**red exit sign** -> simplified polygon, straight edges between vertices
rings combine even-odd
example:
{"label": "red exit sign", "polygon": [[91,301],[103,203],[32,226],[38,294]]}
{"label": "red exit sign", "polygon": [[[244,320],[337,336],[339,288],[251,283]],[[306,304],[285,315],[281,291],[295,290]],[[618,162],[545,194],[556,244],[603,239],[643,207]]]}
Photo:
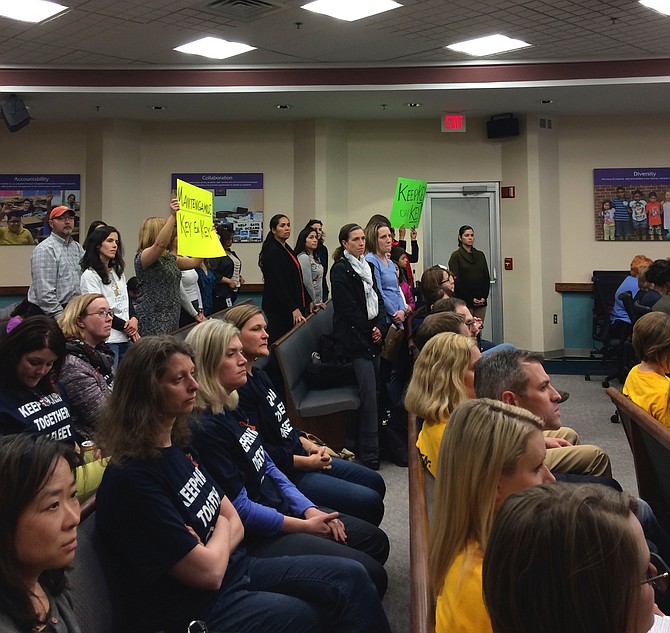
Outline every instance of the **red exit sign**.
{"label": "red exit sign", "polygon": [[441,118],[441,126],[442,132],[466,132],[466,118],[463,114],[457,113],[442,113]]}

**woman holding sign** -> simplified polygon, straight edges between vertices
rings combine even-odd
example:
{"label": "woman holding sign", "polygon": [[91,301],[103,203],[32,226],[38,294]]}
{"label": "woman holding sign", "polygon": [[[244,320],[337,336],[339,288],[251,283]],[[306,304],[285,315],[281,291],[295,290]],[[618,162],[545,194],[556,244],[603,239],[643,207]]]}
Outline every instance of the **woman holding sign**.
{"label": "woman holding sign", "polygon": [[487,300],[490,288],[490,276],[485,254],[474,247],[475,234],[473,228],[467,224],[459,228],[458,242],[459,248],[451,254],[448,267],[455,277],[455,296],[465,301],[473,316],[484,320],[486,314]]}
{"label": "woman holding sign", "polygon": [[[138,250],[135,257],[135,270],[139,285],[139,295],[135,306],[139,324],[139,333],[143,336],[169,333],[179,328],[180,306],[180,290],[181,270],[187,270],[199,267],[201,258],[189,258],[176,255],[176,214],[179,209],[179,202],[175,197],[170,204],[170,213],[167,219],[151,217],[145,219],[140,229]],[[174,245],[174,252],[169,248]]]}

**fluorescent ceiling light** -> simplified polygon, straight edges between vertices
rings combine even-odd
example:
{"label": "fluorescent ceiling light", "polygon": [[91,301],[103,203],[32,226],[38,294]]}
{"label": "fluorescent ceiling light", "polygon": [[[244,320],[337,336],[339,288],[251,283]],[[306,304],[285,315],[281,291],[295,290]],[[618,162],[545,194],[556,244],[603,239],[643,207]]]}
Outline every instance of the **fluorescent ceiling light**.
{"label": "fluorescent ceiling light", "polygon": [[300,7],[313,12],[322,14],[346,21],[354,21],[387,11],[401,7],[402,5],[392,0],[316,0]]}
{"label": "fluorescent ceiling light", "polygon": [[223,59],[250,51],[256,48],[245,44],[230,42],[219,38],[209,37],[205,37],[200,39],[175,48],[173,50],[189,54],[193,54],[215,59]]}
{"label": "fluorescent ceiling light", "polygon": [[56,3],[43,0],[0,0],[0,16],[22,21],[37,23],[47,19],[61,12],[65,11],[68,7]]}
{"label": "fluorescent ceiling light", "polygon": [[670,2],[667,0],[639,0],[639,3],[664,15],[670,15]]}
{"label": "fluorescent ceiling light", "polygon": [[530,46],[531,45],[521,40],[513,39],[500,34],[493,35],[462,42],[445,47],[455,51],[466,53],[475,56],[485,56],[518,49]]}

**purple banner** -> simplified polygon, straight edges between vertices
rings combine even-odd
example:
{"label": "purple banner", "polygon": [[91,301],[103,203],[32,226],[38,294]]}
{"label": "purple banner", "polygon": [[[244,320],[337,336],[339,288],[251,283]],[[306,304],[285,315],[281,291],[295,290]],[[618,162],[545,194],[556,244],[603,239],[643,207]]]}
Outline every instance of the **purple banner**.
{"label": "purple banner", "polygon": [[656,182],[663,183],[670,182],[670,168],[617,168],[613,169],[594,169],[594,185],[620,185],[625,187],[649,185]]}
{"label": "purple banner", "polygon": [[[204,189],[225,191],[227,189],[263,189],[263,173],[185,173],[183,174],[172,174],[172,189],[176,189],[176,180],[179,179]],[[226,195],[218,193],[214,195]]]}
{"label": "purple banner", "polygon": [[80,174],[55,175],[35,174],[0,174],[0,189],[7,190],[29,190],[64,189],[73,189],[80,190]]}

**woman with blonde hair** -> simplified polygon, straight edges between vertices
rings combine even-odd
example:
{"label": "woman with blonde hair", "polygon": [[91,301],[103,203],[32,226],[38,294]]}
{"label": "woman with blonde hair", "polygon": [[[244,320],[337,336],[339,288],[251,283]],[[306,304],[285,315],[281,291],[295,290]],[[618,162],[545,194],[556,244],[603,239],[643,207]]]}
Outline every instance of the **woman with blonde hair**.
{"label": "woman with blonde hair", "polygon": [[554,478],[544,464],[546,452],[541,420],[526,410],[489,399],[466,401],[454,410],[444,434],[440,449],[430,529],[430,578],[437,597],[436,618],[436,633],[491,633],[491,625],[482,598],[482,563],[495,513],[506,498],[513,492],[542,483],[553,482]]}
{"label": "woman with blonde hair", "polygon": [[667,565],[657,556],[650,553],[644,534],[635,515],[636,503],[628,494],[600,485],[579,485],[558,483],[533,487],[510,496],[502,506],[493,524],[483,563],[483,589],[485,602],[495,633],[600,633],[647,633],[654,623],[654,588],[665,590],[670,575]]}
{"label": "woman with blonde hair", "polygon": [[434,477],[436,473],[440,443],[450,416],[457,405],[469,398],[474,398],[474,365],[481,356],[475,339],[450,332],[443,332],[432,337],[423,347],[414,366],[413,373],[405,397],[405,409],[424,419],[416,444],[422,456],[423,462]]}
{"label": "woman with blonde hair", "polygon": [[139,295],[136,302],[139,333],[143,336],[169,333],[179,328],[179,323],[181,300],[180,289],[181,271],[197,268],[202,260],[198,258],[180,257],[170,250],[176,239],[176,214],[179,209],[178,199],[173,199],[170,204],[170,213],[166,219],[159,217],[149,217],[144,220],[140,229],[138,248],[134,262],[136,275],[139,283]]}
{"label": "woman with blonde hair", "polygon": [[109,336],[112,327],[113,311],[103,294],[89,293],[75,297],[69,302],[58,321],[60,327],[66,338],[66,349],[67,353],[60,376],[60,383],[66,393],[76,435],[78,441],[92,440],[97,414],[111,392],[113,383],[113,375],[114,353],[105,342]]}
{"label": "woman with blonde hair", "polygon": [[287,412],[286,406],[265,372],[253,366],[255,359],[269,355],[265,315],[260,308],[252,304],[239,304],[226,311],[225,319],[239,328],[239,336],[243,347],[242,352],[246,360],[247,382],[238,389],[241,408],[261,434],[265,448],[275,464],[305,496],[314,502],[357,517],[376,525],[380,524],[384,511],[385,482],[379,474],[359,464],[330,456],[324,446],[318,446],[292,425]]}
{"label": "woman with blonde hair", "polygon": [[388,578],[382,566],[388,556],[389,547],[386,535],[378,528],[362,520],[318,507],[300,492],[279,470],[264,449],[261,436],[252,420],[237,406],[239,399],[237,391],[247,380],[246,363],[237,329],[230,322],[211,320],[195,326],[185,340],[194,349],[200,387],[196,404],[201,413],[198,425],[194,425],[194,445],[204,466],[232,502],[240,517],[247,533],[246,545],[251,554],[265,557],[310,554],[351,558],[363,564],[381,596],[385,593]]}

